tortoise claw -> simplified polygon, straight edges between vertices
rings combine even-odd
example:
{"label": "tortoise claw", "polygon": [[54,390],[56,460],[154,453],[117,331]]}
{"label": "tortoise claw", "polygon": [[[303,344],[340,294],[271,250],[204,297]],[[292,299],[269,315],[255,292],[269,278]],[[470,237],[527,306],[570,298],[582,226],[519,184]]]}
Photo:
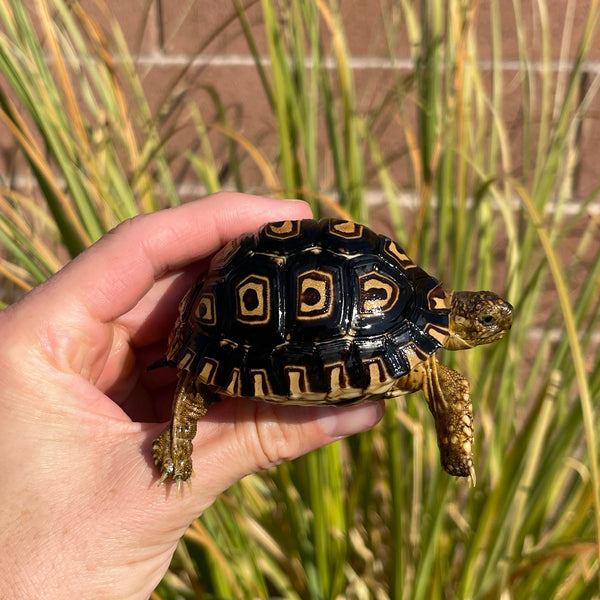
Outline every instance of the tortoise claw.
{"label": "tortoise claw", "polygon": [[162,473],[157,485],[159,487],[163,485],[166,480],[169,476],[169,473],[166,471],[162,471]]}
{"label": "tortoise claw", "polygon": [[[179,478],[176,478],[176,497],[180,497],[181,494],[182,496],[182,482],[184,481],[181,477],[177,477]],[[191,477],[184,480],[187,485],[190,492],[191,494],[192,492],[192,488]]]}
{"label": "tortoise claw", "polygon": [[471,463],[469,470],[470,483],[471,487],[475,487],[476,485],[476,475],[475,470],[473,465]]}

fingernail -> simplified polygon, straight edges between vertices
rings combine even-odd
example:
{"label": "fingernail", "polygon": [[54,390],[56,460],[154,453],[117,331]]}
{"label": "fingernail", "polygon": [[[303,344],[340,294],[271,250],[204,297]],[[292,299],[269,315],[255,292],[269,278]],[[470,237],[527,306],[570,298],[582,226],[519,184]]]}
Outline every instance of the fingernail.
{"label": "fingernail", "polygon": [[382,402],[369,402],[355,406],[339,408],[335,407],[322,408],[318,409],[320,414],[318,421],[323,431],[329,436],[333,438],[339,438],[344,437],[367,430],[374,426],[382,418],[384,411],[384,406]]}
{"label": "fingernail", "polygon": [[310,204],[307,201],[300,199],[287,198],[282,200],[285,202],[291,204],[305,205],[310,208]]}

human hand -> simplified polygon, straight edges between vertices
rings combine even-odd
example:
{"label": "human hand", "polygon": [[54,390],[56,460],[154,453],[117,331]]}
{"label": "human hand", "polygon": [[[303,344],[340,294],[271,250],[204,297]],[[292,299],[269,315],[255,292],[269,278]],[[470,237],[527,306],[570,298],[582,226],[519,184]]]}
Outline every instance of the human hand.
{"label": "human hand", "polygon": [[0,548],[0,598],[147,598],[165,573],[176,545],[189,523],[206,509],[222,491],[247,474],[289,460],[342,437],[370,428],[383,416],[380,402],[345,408],[282,406],[229,398],[210,408],[208,415],[199,422],[193,457],[196,474],[193,491],[176,498],[170,485],[157,487],[158,476],[149,447],[170,416],[175,379],[175,370],[146,371],[146,367],[162,353],[182,295],[206,266],[208,257],[231,239],[268,221],[310,217],[309,207],[301,202],[281,201],[224,192],[184,206],[136,218],[121,224],[58,273],[0,315]]}

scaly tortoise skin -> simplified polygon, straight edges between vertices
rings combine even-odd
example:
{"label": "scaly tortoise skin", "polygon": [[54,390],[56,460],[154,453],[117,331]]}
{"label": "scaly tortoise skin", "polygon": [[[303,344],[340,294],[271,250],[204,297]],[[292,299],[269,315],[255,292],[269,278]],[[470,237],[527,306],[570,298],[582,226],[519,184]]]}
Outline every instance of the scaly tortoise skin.
{"label": "scaly tortoise skin", "polygon": [[439,348],[457,350],[497,341],[511,328],[512,306],[492,292],[454,292],[446,289],[411,260],[397,243],[357,223],[334,219],[270,222],[257,232],[233,240],[214,257],[208,272],[184,297],[163,364],[178,367],[179,375],[171,422],[153,443],[153,457],[161,472],[159,484],[172,477],[179,491],[182,481],[190,482],[192,471],[192,441],[196,432],[196,422],[220,396],[245,397],[286,404],[348,405],[423,390],[434,419],[443,468],[451,475],[475,478],[472,455],[473,420],[468,381],[461,374],[439,363],[434,355]]}

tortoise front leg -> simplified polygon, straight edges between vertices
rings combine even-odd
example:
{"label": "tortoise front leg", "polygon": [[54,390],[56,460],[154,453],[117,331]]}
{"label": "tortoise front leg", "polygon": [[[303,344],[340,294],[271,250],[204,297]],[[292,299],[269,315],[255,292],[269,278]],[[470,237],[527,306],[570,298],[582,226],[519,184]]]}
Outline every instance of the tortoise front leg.
{"label": "tortoise front leg", "polygon": [[439,363],[435,358],[431,358],[425,365],[426,379],[423,389],[431,412],[434,418],[442,465],[447,472],[456,476],[470,477],[473,486],[476,482],[472,449],[474,439],[473,434],[473,414],[468,380],[458,372]]}
{"label": "tortoise front leg", "polygon": [[419,365],[399,381],[396,387],[412,392],[422,389],[435,422],[436,432],[442,467],[449,473],[455,476],[470,477],[472,484],[476,482],[472,451],[473,441],[473,417],[468,380],[456,371],[441,364],[432,356],[426,362]]}
{"label": "tortoise front leg", "polygon": [[191,477],[193,473],[192,462],[193,440],[197,430],[197,420],[201,418],[206,414],[208,406],[218,400],[218,396],[204,384],[198,381],[196,376],[187,371],[181,371],[179,377],[173,405],[173,414],[170,423],[154,441],[152,447],[153,456],[155,463],[161,471],[159,486],[169,477],[176,481],[178,495],[183,480],[191,487]]}

